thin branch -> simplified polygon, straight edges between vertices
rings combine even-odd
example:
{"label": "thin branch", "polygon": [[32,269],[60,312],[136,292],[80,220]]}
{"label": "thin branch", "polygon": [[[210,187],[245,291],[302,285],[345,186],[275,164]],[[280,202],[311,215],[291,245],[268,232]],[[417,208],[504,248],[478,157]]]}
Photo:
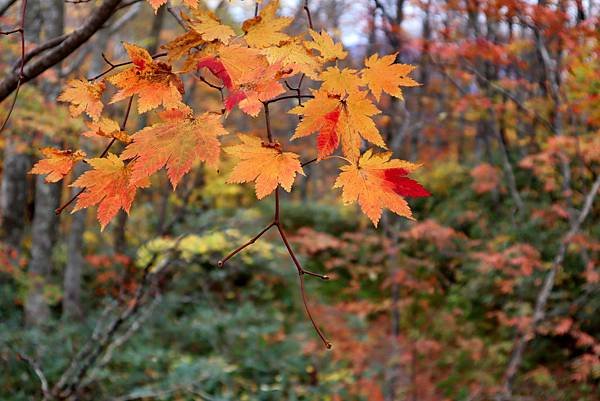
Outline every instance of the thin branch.
{"label": "thin branch", "polygon": [[0,5],[0,16],[3,16],[10,8],[15,2],[16,4],[16,0],[6,0],[1,4]]}
{"label": "thin branch", "polygon": [[245,243],[229,253],[227,256],[217,262],[218,267],[224,267],[227,261],[243,250],[247,247],[253,244],[261,237],[271,228],[276,225],[274,222],[271,222],[256,235]]}
{"label": "thin branch", "polygon": [[181,17],[181,16],[176,13],[172,6],[168,5],[167,6],[167,10],[174,18],[181,27],[187,30],[188,29],[185,23]]}
{"label": "thin branch", "polygon": [[282,96],[263,102],[265,104],[269,104],[280,101],[290,99],[294,99],[299,98],[297,99],[306,98],[314,98],[314,96],[312,95],[303,95],[300,94],[296,95],[286,95]]}
{"label": "thin branch", "polygon": [[49,393],[49,388],[47,379],[44,373],[39,364],[35,359],[24,353],[15,349],[9,345],[9,348],[13,350],[19,360],[25,362],[28,366],[34,373],[37,377],[40,382],[40,385],[43,397],[46,399]]}
{"label": "thin branch", "polygon": [[308,0],[306,0],[304,1],[304,5],[303,7],[306,13],[309,27],[312,31],[313,28],[313,25],[312,18],[308,3]]}
{"label": "thin branch", "polygon": [[[178,237],[173,246],[166,251],[167,255],[160,263],[156,264],[159,254],[154,254],[149,262],[145,265],[140,283],[132,300],[127,303],[127,307],[100,333],[95,337],[93,336],[72,360],[69,367],[62,375],[51,391],[52,396],[62,399],[67,399],[76,393],[86,383],[84,379],[88,376],[98,361],[107,362],[98,359],[116,345],[115,341],[126,340],[128,331],[139,321],[136,317],[148,300],[153,298],[149,295],[149,285],[152,279],[156,277],[177,259],[179,244],[186,235]],[[122,336],[116,337],[121,328],[127,327],[126,324],[132,319],[134,319]]]}
{"label": "thin branch", "polygon": [[[272,221],[255,236],[231,252],[224,258],[218,261],[218,266],[223,267],[227,261],[249,246],[253,244],[260,238],[270,229],[275,226],[296,268],[299,278],[300,290],[303,303],[306,312],[317,334],[328,349],[333,346],[327,339],[317,325],[313,317],[308,304],[304,283],[304,275],[314,276],[323,280],[329,280],[328,276],[306,270],[302,267],[289,242],[281,221],[280,214],[280,205],[279,188],[275,188],[275,209]],[[273,133],[271,127],[269,104],[288,99],[297,99],[300,105],[302,98],[315,98],[311,95],[301,95],[301,88],[304,78],[303,74],[296,88],[291,87],[288,82],[284,82],[289,89],[298,92],[294,95],[286,95],[263,102],[265,118],[267,138],[269,143],[273,143],[274,139]],[[308,4],[308,0],[304,1],[304,9],[306,10],[310,28],[312,29],[312,21]],[[317,160],[314,159],[301,165],[304,166]],[[258,3],[257,1],[256,11],[258,14]]]}
{"label": "thin branch", "polygon": [[266,127],[267,135],[269,143],[273,143],[273,137],[271,129],[270,120],[269,107],[269,103],[267,102],[263,102],[265,115]]}
{"label": "thin branch", "polygon": [[15,72],[5,75],[0,81],[0,101],[2,101],[11,95],[20,85],[33,79],[54,66],[63,60],[71,54],[97,32],[114,13],[121,0],[105,0],[102,4],[90,13],[89,16],[81,26],[69,34],[69,36],[63,42],[46,53],[44,57],[25,64],[23,71],[19,73]]}
{"label": "thin branch", "polygon": [[319,158],[314,158],[312,159],[307,161],[301,164],[301,167],[303,167],[311,164],[317,161],[318,159]]}
{"label": "thin branch", "polygon": [[[89,80],[87,81],[94,81],[111,72],[115,69],[124,66],[129,65],[133,63],[133,61],[129,61],[118,63],[114,63],[107,59],[107,58],[103,52],[102,56],[104,60],[109,66],[109,68],[95,76],[87,79]],[[168,54],[165,52],[161,52],[150,56],[154,59],[166,56]]]}
{"label": "thin branch", "polygon": [[11,116],[15,106],[18,96],[21,85],[24,79],[25,51],[25,45],[24,26],[27,7],[27,0],[22,0],[21,11],[21,16],[19,28],[15,30],[7,32],[1,32],[6,35],[18,32],[20,36],[21,50],[21,60],[17,80],[14,96],[13,100],[6,116],[0,128],[0,134],[4,130]]}
{"label": "thin branch", "polygon": [[39,45],[25,54],[23,61],[23,57],[13,64],[13,70],[16,70],[20,68],[20,66],[26,63],[36,56],[44,52],[45,51],[55,47],[61,44],[68,36],[68,34],[63,34],[63,35],[55,37]]}

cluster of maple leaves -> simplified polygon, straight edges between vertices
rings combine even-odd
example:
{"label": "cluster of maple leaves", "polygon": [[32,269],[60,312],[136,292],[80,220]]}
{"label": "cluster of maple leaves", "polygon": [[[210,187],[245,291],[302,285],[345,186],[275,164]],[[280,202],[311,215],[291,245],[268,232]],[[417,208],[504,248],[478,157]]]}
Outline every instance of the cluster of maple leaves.
{"label": "cluster of maple leaves", "polygon": [[[316,134],[317,162],[334,156],[345,161],[334,187],[341,188],[344,203],[356,202],[376,226],[384,207],[409,219],[413,215],[404,197],[421,197],[430,195],[422,186],[407,176],[419,166],[392,158],[391,152],[375,152],[371,147],[361,154],[363,140],[385,150],[386,145],[372,117],[381,112],[373,101],[380,102],[382,92],[402,99],[401,87],[418,85],[408,75],[415,67],[395,62],[396,54],[380,57],[375,54],[366,59],[362,70],[338,67],[338,62],[347,58],[347,52],[326,33],[310,30],[295,37],[283,32],[292,23],[292,18],[278,16],[279,0],[271,0],[257,16],[244,22],[238,35],[233,27],[222,23],[213,13],[198,6],[196,1],[185,1],[191,12],[181,15],[188,31],[164,45],[166,61],[160,61],[144,49],[132,44],[123,44],[131,61],[120,71],[99,80],[71,80],[58,100],[70,103],[70,112],[74,118],[84,113],[89,116],[87,136],[108,138],[126,145],[120,156],[107,151],[100,157],[90,158],[81,150],[42,149],[44,156],[32,169],[33,174],[47,174],[47,182],[56,182],[68,175],[76,163],[84,160],[92,167],[70,185],[83,189],[73,211],[98,204],[98,219],[103,229],[120,209],[129,212],[137,190],[150,184],[149,177],[164,167],[174,189],[198,159],[215,168],[219,162],[221,146],[219,138],[228,134],[222,122],[235,107],[255,118],[267,103],[286,93],[285,79],[298,75],[320,82],[320,87],[303,96],[297,88],[297,98],[310,100],[291,109],[290,113],[300,116],[300,121],[291,140]],[[227,179],[231,183],[254,182],[258,199],[271,194],[279,185],[289,193],[297,174],[304,174],[299,154],[287,151],[268,134],[268,138],[239,134],[239,144],[225,148],[226,153],[240,160]],[[184,87],[181,75],[208,73],[221,82],[224,95],[224,110],[197,114],[183,101]],[[103,115],[106,80],[118,89],[108,103],[121,102],[134,97],[140,114],[160,108],[158,122],[130,135],[115,121]],[[161,0],[148,0],[155,9],[166,2]],[[340,147],[342,155],[333,155]]]}

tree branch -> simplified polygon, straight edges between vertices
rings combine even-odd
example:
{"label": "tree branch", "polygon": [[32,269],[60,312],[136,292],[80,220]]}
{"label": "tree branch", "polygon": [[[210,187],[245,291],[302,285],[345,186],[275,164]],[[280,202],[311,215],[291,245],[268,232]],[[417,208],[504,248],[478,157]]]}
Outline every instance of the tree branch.
{"label": "tree branch", "polygon": [[59,45],[55,47],[42,58],[38,60],[26,64],[22,74],[14,72],[7,75],[0,82],[0,102],[4,100],[23,83],[27,82],[43,73],[45,71],[59,63],[71,54],[97,32],[112,15],[122,0],[105,0],[97,9],[92,12],[83,25],[74,31]]}
{"label": "tree branch", "polygon": [[553,288],[556,276],[564,260],[568,244],[579,231],[582,225],[588,216],[600,188],[600,174],[594,182],[591,188],[585,198],[584,204],[577,218],[572,223],[569,230],[561,241],[559,249],[553,260],[552,265],[545,278],[539,294],[537,296],[532,320],[528,328],[518,335],[513,346],[513,352],[504,375],[502,390],[501,399],[509,399],[512,395],[512,385],[521,365],[527,343],[535,336],[535,331],[540,323],[545,318],[546,310],[546,305]]}

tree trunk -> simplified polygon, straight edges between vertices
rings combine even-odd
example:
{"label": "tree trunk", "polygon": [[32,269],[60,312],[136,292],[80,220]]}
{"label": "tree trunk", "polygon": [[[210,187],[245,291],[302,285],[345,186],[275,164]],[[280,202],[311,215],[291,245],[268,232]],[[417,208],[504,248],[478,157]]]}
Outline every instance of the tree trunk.
{"label": "tree trunk", "polygon": [[[36,181],[35,212],[32,227],[32,237],[31,258],[28,271],[31,281],[25,307],[27,324],[35,326],[43,324],[49,316],[49,310],[44,298],[44,289],[52,270],[52,252],[56,237],[58,222],[58,217],[54,211],[59,207],[62,190],[62,183],[52,184],[47,184],[42,176],[37,176]],[[46,22],[41,28],[45,37],[49,39],[62,35],[64,30],[64,2],[60,0],[52,0],[45,2],[39,6],[43,21]],[[54,99],[58,93],[60,86],[60,82],[44,83],[42,90],[47,99]],[[54,67],[60,75],[60,62]],[[51,139],[46,139],[45,142],[52,146]]]}
{"label": "tree trunk", "polygon": [[27,173],[31,164],[29,156],[20,149],[24,147],[24,143],[16,138],[11,137],[7,139],[4,152],[4,160],[0,198],[1,237],[4,242],[14,250],[19,250],[23,234],[27,199]]}
{"label": "tree trunk", "polygon": [[37,326],[43,324],[49,316],[49,309],[43,294],[47,279],[52,269],[51,259],[53,246],[56,238],[58,219],[54,211],[59,206],[61,190],[61,184],[49,184],[44,181],[44,177],[38,176],[36,180],[35,210],[32,228],[32,239],[31,258],[28,268],[30,279],[30,286],[25,306],[25,318],[28,325]]}
{"label": "tree trunk", "polygon": [[[83,309],[80,302],[81,296],[81,279],[84,262],[84,252],[83,254],[84,242],[83,237],[87,215],[87,209],[83,209],[72,215],[67,244],[67,262],[64,273],[63,282],[63,300],[62,305],[63,309],[62,313],[64,318],[78,318],[82,316]],[[84,164],[81,164],[76,167],[74,172],[75,176],[81,175],[86,169]],[[75,195],[80,189],[74,188],[71,195]]]}

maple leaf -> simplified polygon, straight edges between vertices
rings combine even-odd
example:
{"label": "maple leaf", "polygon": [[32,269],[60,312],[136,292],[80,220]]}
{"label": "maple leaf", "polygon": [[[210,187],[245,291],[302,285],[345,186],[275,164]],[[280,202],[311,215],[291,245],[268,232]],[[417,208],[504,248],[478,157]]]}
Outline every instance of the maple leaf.
{"label": "maple leaf", "polygon": [[376,154],[370,148],[360,158],[357,163],[340,167],[342,171],[334,184],[334,188],[342,188],[342,200],[346,205],[357,201],[363,211],[377,227],[384,207],[399,215],[412,219],[412,212],[404,197],[425,197],[431,194],[418,183],[406,176],[420,166],[405,161],[391,158],[391,152]]}
{"label": "maple leaf", "polygon": [[223,64],[221,60],[213,57],[208,57],[202,59],[198,61],[197,66],[198,69],[206,68],[216,77],[222,81],[223,86],[229,89],[233,89],[233,82],[230,75]]}
{"label": "maple leaf", "polygon": [[242,83],[226,100],[225,104],[228,112],[234,107],[236,103],[239,103],[240,109],[251,116],[257,116],[263,106],[263,102],[274,98],[278,95],[285,92],[283,85],[279,82],[280,68],[279,64],[269,66],[253,81]]}
{"label": "maple leaf", "polygon": [[378,54],[374,54],[365,61],[365,67],[362,71],[362,77],[365,82],[378,102],[382,91],[401,99],[403,98],[401,86],[410,87],[418,86],[419,84],[411,78],[407,76],[415,67],[411,65],[394,63],[397,53],[396,53],[379,58]]}
{"label": "maple leaf", "polygon": [[76,117],[84,112],[95,120],[99,118],[104,106],[101,99],[105,86],[104,82],[90,82],[83,80],[73,79],[68,82],[66,89],[62,92],[58,98],[59,101],[67,102],[70,103],[69,109],[72,117]]}
{"label": "maple leaf", "polygon": [[115,121],[109,118],[103,117],[97,121],[87,122],[87,124],[90,130],[83,133],[84,136],[89,137],[96,137],[98,136],[108,138],[113,138],[125,143],[131,143],[131,137],[125,132],[121,130],[119,124]]}
{"label": "maple leaf", "polygon": [[168,0],[147,0],[154,10],[155,14],[156,14],[158,10],[162,5],[166,4]]}
{"label": "maple leaf", "polygon": [[133,64],[131,67],[108,78],[111,83],[120,89],[111,100],[111,104],[134,95],[138,95],[138,112],[143,113],[162,105],[166,108],[180,108],[184,106],[182,102],[183,83],[179,77],[171,71],[171,65],[153,60],[150,54],[144,49],[128,43],[123,43],[125,48]]}
{"label": "maple leaf", "polygon": [[74,187],[85,188],[84,192],[78,197],[77,202],[71,213],[91,206],[98,205],[97,216],[103,230],[110,221],[117,213],[121,209],[128,213],[134,199],[137,189],[149,185],[148,180],[134,182],[130,180],[132,164],[127,165],[116,155],[109,153],[106,158],[95,158],[87,160],[93,169],[86,172],[70,185]]}
{"label": "maple leaf", "polygon": [[225,43],[232,37],[235,36],[235,31],[230,27],[221,23],[215,14],[207,10],[203,10],[197,9],[189,16],[183,15],[184,20],[186,20],[190,28],[201,36],[202,39],[209,42],[215,40]]}
{"label": "maple leaf", "polygon": [[136,162],[132,169],[131,180],[135,182],[145,179],[160,169],[166,166],[168,176],[174,189],[183,176],[190,171],[194,162],[199,159],[214,167],[218,164],[220,151],[220,144],[218,137],[227,134],[221,123],[219,115],[209,113],[205,113],[196,118],[192,118],[188,113],[180,110],[170,110],[160,114],[163,121],[146,128],[132,135],[133,142],[126,147],[121,156],[124,160],[136,158]]}
{"label": "maple leaf", "polygon": [[257,198],[261,199],[273,192],[279,185],[289,193],[297,173],[304,175],[298,155],[291,152],[282,152],[280,145],[276,143],[264,143],[260,138],[242,134],[238,136],[243,144],[228,147],[223,150],[240,159],[227,180],[228,183],[238,183],[255,182],[255,190]]}
{"label": "maple leaf", "polygon": [[62,150],[47,147],[47,148],[40,149],[45,158],[37,162],[29,172],[31,174],[47,174],[45,181],[49,183],[57,182],[64,178],[71,171],[73,167],[78,161],[83,160],[86,156],[85,152],[82,151]]}
{"label": "maple leaf", "polygon": [[281,63],[283,67],[293,69],[289,75],[293,75],[297,73],[304,73],[309,77],[315,79],[318,77],[318,72],[320,68],[320,64],[317,58],[313,56],[309,50],[300,43],[300,39],[296,37],[279,43],[279,46],[272,46],[261,50],[271,64]]}
{"label": "maple leaf", "polygon": [[308,49],[312,49],[319,52],[321,61],[324,62],[332,61],[337,59],[342,60],[346,58],[347,52],[343,50],[343,45],[340,43],[335,43],[326,31],[319,33],[311,29],[309,32],[312,38],[312,41],[305,41],[304,46]]}
{"label": "maple leaf", "polygon": [[190,50],[205,43],[206,42],[199,33],[192,30],[190,30],[179,36],[174,39],[168,43],[160,47],[167,50],[168,56],[168,60],[171,62],[179,59],[188,54],[189,54]]}
{"label": "maple leaf", "polygon": [[387,148],[371,117],[380,112],[366,96],[365,92],[354,92],[344,98],[337,95],[332,95],[323,90],[314,92],[314,98],[306,102],[302,107],[298,106],[291,110],[290,113],[304,116],[303,120],[299,123],[291,140],[310,135],[316,131],[319,135],[317,141],[319,160],[330,155],[341,143],[343,154],[353,162],[359,157],[361,138],[383,148]]}
{"label": "maple leaf", "polygon": [[197,68],[207,68],[218,78],[222,81],[224,86],[231,90],[236,86],[248,82],[257,81],[269,64],[266,57],[261,54],[259,50],[245,47],[237,44],[220,46],[211,54],[206,54],[199,56]]}
{"label": "maple leaf", "polygon": [[189,7],[193,9],[196,9],[198,6],[198,0],[182,0],[183,3]]}
{"label": "maple leaf", "polygon": [[244,22],[242,28],[245,33],[245,40],[250,47],[263,48],[277,45],[281,42],[290,39],[288,35],[279,31],[286,28],[293,20],[293,18],[287,17],[277,17],[276,14],[279,7],[279,0],[271,0],[269,4],[262,9],[258,16]]}
{"label": "maple leaf", "polygon": [[345,68],[341,70],[337,67],[330,67],[320,74],[319,80],[323,81],[321,88],[332,94],[343,95],[357,91],[362,84],[361,78],[356,74],[357,70]]}

